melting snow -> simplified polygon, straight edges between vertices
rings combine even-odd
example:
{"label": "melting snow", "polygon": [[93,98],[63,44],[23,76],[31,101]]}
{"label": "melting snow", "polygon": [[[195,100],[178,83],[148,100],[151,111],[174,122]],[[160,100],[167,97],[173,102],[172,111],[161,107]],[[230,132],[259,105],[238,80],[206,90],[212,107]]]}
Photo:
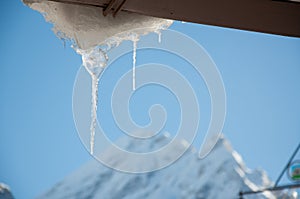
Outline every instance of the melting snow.
{"label": "melting snow", "polygon": [[118,46],[122,41],[129,40],[133,41],[133,47],[132,86],[135,91],[136,84],[135,80],[136,72],[136,53],[137,43],[140,36],[153,32],[158,33],[160,42],[161,36],[160,30],[168,28],[172,24],[172,20],[161,19],[125,12],[119,12],[116,18],[109,16],[104,17],[102,13],[102,8],[89,6],[75,5],[61,3],[49,1],[27,0],[22,0],[32,8],[40,12],[45,16],[46,20],[54,24],[53,30],[62,40],[69,39],[75,43],[74,47],[78,53],[82,56],[83,65],[91,76],[92,82],[92,99],[91,122],[90,129],[91,133],[90,144],[90,152],[93,154],[95,132],[97,117],[97,103],[98,83],[101,73],[106,66],[108,57],[107,58],[107,53],[110,49]]}

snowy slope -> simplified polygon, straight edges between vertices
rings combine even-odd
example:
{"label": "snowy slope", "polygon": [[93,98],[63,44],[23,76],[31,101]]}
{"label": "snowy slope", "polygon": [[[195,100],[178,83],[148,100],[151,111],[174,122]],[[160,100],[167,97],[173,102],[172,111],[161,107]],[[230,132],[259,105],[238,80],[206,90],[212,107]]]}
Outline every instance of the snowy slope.
{"label": "snowy slope", "polygon": [[0,183],[0,199],[13,199],[13,197],[8,186],[4,184]]}
{"label": "snowy slope", "polygon": [[[244,190],[255,190],[273,185],[264,171],[254,170],[247,169],[242,160],[239,154],[232,149],[229,143],[225,138],[221,138],[212,152],[206,158],[201,160],[197,158],[197,150],[191,149],[180,159],[170,166],[162,170],[143,174],[130,174],[118,172],[108,168],[93,160],[65,179],[57,184],[50,190],[46,193],[38,197],[38,199],[118,199],[211,199],[233,199],[238,198],[239,191]],[[170,141],[167,136],[160,136],[150,142],[141,145],[134,140],[124,139],[119,143],[123,147],[129,149],[129,151],[142,151],[154,149],[164,145]],[[245,197],[246,198],[294,198],[290,196],[288,197],[286,192],[278,192],[274,195],[268,191],[263,194]],[[184,147],[184,142],[178,141],[177,143],[178,147]],[[110,154],[113,158],[115,154]],[[131,160],[127,160],[129,164]],[[109,154],[109,149],[106,153]]]}

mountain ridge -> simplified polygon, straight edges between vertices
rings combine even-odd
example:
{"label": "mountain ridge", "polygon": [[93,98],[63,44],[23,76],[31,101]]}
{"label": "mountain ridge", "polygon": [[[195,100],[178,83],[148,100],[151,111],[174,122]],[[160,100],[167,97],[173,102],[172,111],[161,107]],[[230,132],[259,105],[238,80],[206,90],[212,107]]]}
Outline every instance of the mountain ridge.
{"label": "mountain ridge", "polygon": [[[131,174],[116,171],[104,166],[95,160],[89,162],[57,184],[51,189],[36,199],[57,199],[64,198],[73,199],[77,198],[84,199],[138,199],[142,198],[149,199],[154,199],[158,198],[167,199],[178,199],[182,198],[193,199],[231,199],[238,198],[239,191],[253,190],[253,191],[272,186],[273,182],[269,179],[265,171],[255,169],[251,170],[247,168],[241,157],[231,146],[228,140],[222,136],[218,141],[214,148],[208,156],[203,159],[199,159],[195,148],[190,147],[182,157],[171,165],[161,170],[142,174]],[[148,142],[144,142],[142,146],[137,140],[127,139],[127,138],[118,143],[125,149],[132,151],[142,151],[146,149],[151,150],[166,144],[172,139],[167,135],[161,135]],[[293,199],[293,194],[285,192],[279,192],[273,193],[269,192],[265,192],[259,195],[244,197],[247,198],[260,198],[264,199],[287,198]],[[186,147],[184,140],[177,140],[177,147]],[[108,149],[105,153],[113,157],[115,156]],[[124,159],[125,164],[131,164],[129,160]]]}
{"label": "mountain ridge", "polygon": [[6,184],[0,183],[0,199],[14,199],[14,198],[10,190],[10,189]]}

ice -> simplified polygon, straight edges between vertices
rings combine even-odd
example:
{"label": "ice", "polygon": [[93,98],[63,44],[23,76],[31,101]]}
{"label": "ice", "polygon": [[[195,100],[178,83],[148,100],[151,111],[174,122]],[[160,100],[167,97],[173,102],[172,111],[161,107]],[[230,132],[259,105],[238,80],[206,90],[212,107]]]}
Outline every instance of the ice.
{"label": "ice", "polygon": [[158,35],[158,42],[161,43],[161,32],[159,32]]}
{"label": "ice", "polygon": [[133,90],[137,89],[136,88],[136,56],[137,44],[138,40],[133,40],[133,61],[132,76],[132,82]]}
{"label": "ice", "polygon": [[98,86],[99,78],[103,70],[106,66],[107,64],[108,58],[107,54],[104,49],[101,48],[101,46],[97,46],[97,47],[91,50],[84,51],[84,50],[77,49],[77,52],[82,55],[82,57],[83,65],[90,75],[92,80],[92,91],[91,110],[91,114],[90,135],[90,153],[93,154],[94,152],[95,131],[97,122],[97,117],[98,95]]}
{"label": "ice", "polygon": [[173,21],[169,20],[145,16],[127,12],[119,12],[117,17],[108,16],[104,17],[102,13],[102,8],[90,6],[76,5],[43,0],[22,0],[33,9],[42,13],[47,21],[48,21],[54,24],[53,30],[57,35],[61,39],[65,42],[66,39],[73,41],[76,52],[82,56],[83,65],[90,75],[92,83],[91,117],[90,132],[90,153],[93,154],[94,150],[95,132],[97,117],[98,91],[98,84],[100,76],[107,64],[108,57],[107,54],[112,48],[116,47],[125,40],[129,40],[133,42],[133,55],[132,78],[132,86],[134,91],[136,87],[136,83],[135,79],[136,75],[136,55],[137,43],[141,35],[147,34],[151,32],[158,32],[169,27]]}
{"label": "ice", "polygon": [[92,76],[92,98],[91,115],[91,124],[90,129],[91,133],[90,144],[90,153],[93,154],[94,148],[94,143],[95,131],[97,118],[97,114],[98,96],[98,78],[96,76]]}
{"label": "ice", "polygon": [[67,4],[44,0],[22,0],[33,9],[42,13],[47,21],[53,23],[53,31],[61,38],[66,38],[74,41],[80,49],[85,50],[91,49],[103,43],[113,36],[118,38],[119,42],[129,39],[123,36],[126,34],[121,34],[119,33],[131,32],[139,35],[146,34],[150,32],[155,32],[158,30],[167,28],[172,24],[172,20],[163,19],[126,12],[119,12],[115,18],[109,15],[104,17],[102,13],[102,8],[90,6]]}

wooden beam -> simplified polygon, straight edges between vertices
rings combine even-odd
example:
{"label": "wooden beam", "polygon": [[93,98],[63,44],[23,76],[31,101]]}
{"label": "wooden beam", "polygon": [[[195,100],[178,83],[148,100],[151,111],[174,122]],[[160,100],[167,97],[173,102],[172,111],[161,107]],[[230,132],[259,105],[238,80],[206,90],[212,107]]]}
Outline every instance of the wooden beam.
{"label": "wooden beam", "polygon": [[[104,8],[108,5],[109,1],[110,0],[43,0],[46,1],[50,1],[62,3],[71,4],[79,5],[92,6],[100,7]],[[37,3],[41,1],[39,0],[22,0],[26,3],[27,2],[31,3],[32,2],[37,2]]]}
{"label": "wooden beam", "polygon": [[[283,0],[202,0],[127,0],[125,4],[123,5],[122,10],[151,16],[171,19],[210,25],[233,28],[281,35],[287,36],[300,37],[300,3]],[[91,6],[106,7],[110,0],[51,0],[51,1],[89,5]]]}

